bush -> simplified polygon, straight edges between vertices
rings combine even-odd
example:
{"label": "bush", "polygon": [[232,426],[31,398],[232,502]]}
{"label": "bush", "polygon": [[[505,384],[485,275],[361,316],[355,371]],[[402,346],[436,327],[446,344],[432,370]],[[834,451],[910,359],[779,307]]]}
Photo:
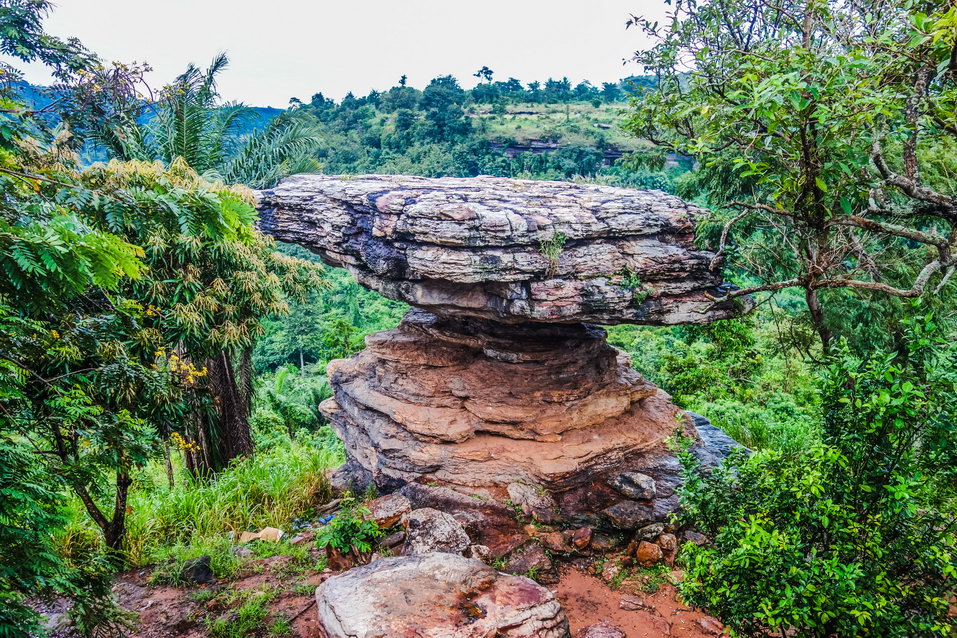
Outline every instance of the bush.
{"label": "bush", "polygon": [[318,547],[330,547],[344,554],[351,553],[355,556],[366,554],[372,550],[372,541],[384,535],[384,531],[379,529],[375,521],[366,518],[369,514],[368,509],[361,505],[352,496],[347,496],[342,499],[341,509],[329,523],[319,530],[316,540]]}
{"label": "bush", "polygon": [[910,323],[909,335],[896,353],[878,353],[861,361],[842,351],[834,358],[825,378],[823,441],[791,455],[769,449],[747,458],[737,453],[713,473],[703,473],[686,449],[679,452],[686,473],[681,498],[687,520],[712,536],[712,546],[686,545],[681,556],[686,570],[681,590],[686,600],[715,614],[741,635],[793,634],[803,636],[949,636],[952,629],[948,602],[957,592],[957,540],[954,532],[953,463],[955,402],[954,398],[955,350],[937,337],[931,316]]}

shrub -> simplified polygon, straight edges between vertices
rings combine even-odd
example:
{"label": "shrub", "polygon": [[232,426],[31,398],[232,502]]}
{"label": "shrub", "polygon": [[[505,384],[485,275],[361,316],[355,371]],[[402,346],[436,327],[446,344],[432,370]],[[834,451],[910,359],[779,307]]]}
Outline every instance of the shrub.
{"label": "shrub", "polygon": [[340,510],[332,520],[320,530],[316,538],[317,546],[322,547],[330,547],[344,554],[350,553],[354,555],[365,554],[371,551],[372,543],[375,539],[384,535],[384,531],[379,529],[375,521],[367,519],[369,511],[351,496],[347,496],[342,499],[342,505]]}
{"label": "shrub", "polygon": [[957,542],[954,531],[952,480],[955,403],[954,396],[954,348],[939,340],[931,316],[910,323],[909,334],[896,353],[878,353],[860,361],[843,350],[833,360],[825,378],[823,441],[793,455],[767,449],[748,458],[736,453],[720,469],[705,474],[686,448],[679,452],[686,474],[681,496],[686,518],[713,537],[712,546],[685,546],[682,559],[686,570],[681,592],[688,602],[714,613],[741,635],[793,634],[803,636],[948,636],[952,629],[947,603],[957,591]]}

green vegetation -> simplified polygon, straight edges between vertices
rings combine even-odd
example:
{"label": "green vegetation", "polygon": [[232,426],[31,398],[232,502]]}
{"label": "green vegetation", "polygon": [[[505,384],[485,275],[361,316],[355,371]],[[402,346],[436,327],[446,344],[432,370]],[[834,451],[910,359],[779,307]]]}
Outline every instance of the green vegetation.
{"label": "green vegetation", "polygon": [[343,554],[351,554],[357,558],[372,551],[372,542],[385,534],[385,530],[380,529],[375,521],[368,518],[370,513],[368,509],[350,495],[346,494],[342,499],[339,511],[331,522],[321,528],[316,538],[317,547],[329,547]]}
{"label": "green vegetation", "polygon": [[264,621],[269,614],[268,604],[275,596],[275,592],[267,590],[245,594],[241,603],[234,609],[214,619],[207,620],[207,626],[210,638],[243,638],[255,634],[262,626]]}
{"label": "green vegetation", "polygon": [[[221,579],[264,565],[250,561],[281,554],[283,579],[314,566],[306,548],[285,543],[253,543],[251,560],[235,555],[235,534],[268,526],[286,528],[331,498],[323,471],[342,462],[342,448],[318,409],[329,394],[328,361],[356,354],[368,334],[395,326],[407,308],[360,287],[346,271],[326,270],[302,248],[275,244],[255,230],[251,192],[293,172],[497,175],[536,179],[567,179],[666,190],[708,206],[714,213],[699,229],[699,241],[722,254],[727,298],[754,293],[759,307],[747,317],[704,326],[611,326],[609,340],[630,354],[635,368],[670,393],[678,406],[701,413],[756,453],[734,456],[715,472],[703,471],[677,440],[685,472],[683,522],[709,534],[713,544],[683,548],[682,596],[721,618],[738,635],[949,636],[948,602],[957,594],[957,472],[954,283],[957,170],[957,8],[923,0],[754,2],[721,0],[675,4],[676,19],[660,24],[632,21],[656,42],[637,58],[652,75],[607,84],[499,81],[487,66],[478,70],[479,85],[466,91],[453,76],[436,77],[421,91],[406,84],[335,102],[319,93],[262,122],[249,107],[221,103],[215,84],[228,59],[219,55],[206,70],[191,66],[148,103],[141,98],[144,66],[103,63],[80,45],[42,32],[47,0],[0,0],[0,51],[18,61],[46,64],[57,77],[46,109],[29,106],[41,94],[22,83],[14,65],[0,64],[0,313],[0,638],[36,632],[37,616],[26,601],[68,596],[73,624],[83,635],[125,635],[131,619],[110,601],[110,577],[119,567],[155,565],[153,582],[181,584],[184,562],[206,554]],[[198,592],[210,636],[287,635],[291,621],[268,613],[274,590]],[[316,543],[361,560],[384,531],[367,521],[360,500],[348,497]],[[651,592],[667,580],[665,567],[622,571],[615,584]],[[553,274],[568,238],[555,230],[539,246]],[[640,304],[649,298],[638,272],[612,273]]]}
{"label": "green vegetation", "polygon": [[630,22],[655,44],[636,57],[659,81],[636,102],[626,128],[663,151],[696,156],[702,166],[678,187],[679,195],[705,195],[709,205],[718,211],[713,228],[706,230],[743,287],[728,296],[795,289],[804,294],[806,314],[826,353],[835,337],[850,336],[858,320],[871,326],[865,340],[882,343],[904,297],[951,295],[950,274],[956,265],[951,229],[957,213],[953,170],[938,167],[953,164],[957,131],[954,8],[935,1],[866,1],[848,6],[831,0],[797,0],[766,8],[748,0],[714,0],[676,5],[675,19],[660,23],[635,18]]}
{"label": "green vegetation", "polygon": [[953,533],[954,448],[951,438],[955,416],[955,348],[941,336],[930,314],[909,321],[906,345],[900,352],[877,352],[861,360],[843,349],[833,358],[824,378],[823,439],[790,455],[767,450],[748,458],[738,454],[717,472],[701,473],[692,454],[681,453],[686,472],[682,496],[687,516],[715,539],[713,546],[686,545],[682,557],[687,570],[680,589],[689,602],[710,609],[742,635],[761,636],[789,630],[804,636],[862,635],[911,636],[950,635],[949,601],[957,576],[957,545]]}
{"label": "green vegetation", "polygon": [[[737,636],[953,635],[949,608],[957,587],[957,504],[953,468],[955,409],[953,285],[957,119],[957,8],[930,2],[868,2],[852,4],[813,0],[761,6],[742,0],[676,4],[675,20],[660,25],[635,18],[632,22],[656,42],[637,59],[658,74],[659,84],[636,102],[627,128],[664,150],[693,154],[702,164],[674,185],[679,194],[698,196],[717,212],[702,234],[729,260],[728,275],[745,287],[726,296],[762,293],[760,311],[745,319],[702,328],[677,328],[643,348],[630,344],[639,368],[657,376],[681,405],[697,409],[758,452],[749,457],[737,453],[715,472],[703,471],[687,449],[680,452],[686,475],[681,494],[685,520],[710,535],[714,545],[684,547],[682,595],[725,621]],[[618,329],[618,341],[636,333]]]}
{"label": "green vegetation", "polygon": [[317,92],[308,103],[294,99],[291,113],[304,113],[320,121],[324,134],[318,153],[326,173],[341,174],[376,172],[436,176],[472,176],[480,174],[542,179],[567,179],[582,177],[619,185],[671,189],[674,176],[688,167],[636,171],[614,163],[622,154],[648,147],[621,129],[621,113],[630,95],[653,82],[649,77],[633,77],[598,88],[585,81],[573,87],[566,79],[524,84],[513,78],[497,82],[487,81],[467,91],[451,75],[434,78],[422,91],[406,85],[404,81],[384,92],[374,91],[361,98],[348,94],[339,104]]}

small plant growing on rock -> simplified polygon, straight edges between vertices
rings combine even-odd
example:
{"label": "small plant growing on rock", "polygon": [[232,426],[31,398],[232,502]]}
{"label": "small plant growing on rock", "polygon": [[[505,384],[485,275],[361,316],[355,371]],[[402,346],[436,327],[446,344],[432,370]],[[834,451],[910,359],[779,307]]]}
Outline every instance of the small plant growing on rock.
{"label": "small plant growing on rock", "polygon": [[540,253],[548,259],[549,263],[547,274],[549,278],[555,276],[557,269],[558,259],[564,248],[567,238],[566,234],[559,232],[555,232],[548,239],[539,239]]}
{"label": "small plant growing on rock", "polygon": [[385,530],[381,530],[375,521],[369,518],[370,511],[350,495],[342,497],[340,510],[332,520],[318,532],[316,539],[317,546],[326,548],[328,554],[332,550],[344,556],[349,556],[357,562],[362,562],[366,555],[371,552],[374,539],[384,536]]}

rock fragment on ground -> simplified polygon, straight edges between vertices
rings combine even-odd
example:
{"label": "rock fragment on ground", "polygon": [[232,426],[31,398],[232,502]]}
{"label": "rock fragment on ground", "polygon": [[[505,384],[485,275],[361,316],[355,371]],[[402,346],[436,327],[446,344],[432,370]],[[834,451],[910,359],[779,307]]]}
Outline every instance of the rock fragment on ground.
{"label": "rock fragment on ground", "polygon": [[187,582],[200,584],[212,582],[215,578],[211,566],[211,558],[208,554],[196,558],[190,559],[183,563],[182,570],[180,574],[181,578]]}
{"label": "rock fragment on ground", "polygon": [[661,561],[663,554],[662,548],[656,544],[645,541],[639,543],[636,554],[636,558],[638,562],[645,566],[651,566],[656,564]]}
{"label": "rock fragment on ground", "polygon": [[411,504],[408,498],[402,494],[398,493],[392,493],[369,501],[365,505],[369,512],[367,518],[374,521],[380,529],[389,529],[398,523],[403,516],[409,513],[412,509]]}
{"label": "rock fragment on ground", "polygon": [[575,638],[626,638],[626,634],[621,630],[606,622],[602,622],[584,628],[580,630],[575,634]]}
{"label": "rock fragment on ground", "polygon": [[450,515],[444,512],[430,508],[422,508],[413,511],[406,516],[406,536],[403,552],[406,556],[436,552],[454,553],[459,554],[468,549],[471,543],[469,537],[459,523]]}
{"label": "rock fragment on ground", "polygon": [[321,635],[327,638],[480,638],[491,636],[506,638],[569,638],[568,623],[563,610],[552,592],[527,578],[502,574],[479,561],[448,553],[431,553],[419,555],[382,559],[328,579],[315,591]]}

